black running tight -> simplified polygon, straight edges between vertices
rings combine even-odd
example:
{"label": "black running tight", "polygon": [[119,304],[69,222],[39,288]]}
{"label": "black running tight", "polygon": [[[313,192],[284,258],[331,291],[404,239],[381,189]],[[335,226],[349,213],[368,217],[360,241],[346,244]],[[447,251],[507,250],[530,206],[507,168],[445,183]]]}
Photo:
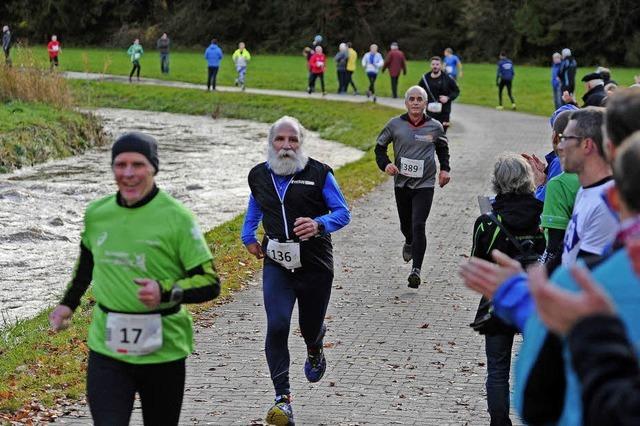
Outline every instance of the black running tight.
{"label": "black running tight", "polygon": [[427,245],[426,232],[426,221],[430,212],[434,194],[434,188],[422,188],[414,189],[395,187],[395,197],[400,221],[401,231],[405,238],[405,243],[412,245],[412,250],[413,268],[421,269]]}

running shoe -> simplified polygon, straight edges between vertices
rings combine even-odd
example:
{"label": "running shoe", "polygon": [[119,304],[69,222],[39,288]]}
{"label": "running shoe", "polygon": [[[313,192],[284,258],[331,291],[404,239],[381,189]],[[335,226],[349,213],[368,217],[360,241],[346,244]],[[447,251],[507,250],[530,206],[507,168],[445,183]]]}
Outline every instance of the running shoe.
{"label": "running shoe", "polygon": [[505,108],[501,105],[497,106],[496,105],[496,109],[500,111],[504,109]]}
{"label": "running shoe", "polygon": [[420,274],[421,270],[417,268],[413,268],[409,276],[408,277],[408,287],[416,289],[420,286],[421,282]]}
{"label": "running shoe", "polygon": [[403,260],[406,262],[408,262],[412,260],[412,245],[410,244],[405,243],[403,246],[402,253]]}
{"label": "running shoe", "polygon": [[266,421],[269,425],[280,426],[295,426],[293,411],[291,405],[291,395],[280,395],[275,398],[275,403],[269,410],[266,417]]}
{"label": "running shoe", "polygon": [[511,107],[512,110],[516,110],[516,105],[514,102]]}
{"label": "running shoe", "polygon": [[305,375],[308,381],[312,383],[317,382],[321,380],[326,370],[326,359],[322,348],[318,353],[314,354],[309,354],[305,362],[304,369]]}
{"label": "running shoe", "polygon": [[318,349],[314,350],[307,349],[308,355],[304,367],[305,376],[309,382],[315,383],[321,380],[326,370],[326,359],[323,350],[323,339],[326,333],[327,328],[325,324],[323,324],[318,343]]}
{"label": "running shoe", "polygon": [[373,103],[376,103],[377,102],[377,98],[374,94],[373,99]]}

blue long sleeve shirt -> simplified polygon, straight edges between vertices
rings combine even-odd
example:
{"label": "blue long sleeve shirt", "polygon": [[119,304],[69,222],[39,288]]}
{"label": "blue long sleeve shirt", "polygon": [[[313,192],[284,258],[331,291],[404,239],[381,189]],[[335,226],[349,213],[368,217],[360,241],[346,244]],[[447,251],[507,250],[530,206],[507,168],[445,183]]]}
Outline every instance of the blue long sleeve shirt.
{"label": "blue long sleeve shirt", "polygon": [[495,293],[493,299],[494,311],[498,317],[507,323],[514,326],[521,332],[523,331],[527,320],[535,310],[535,305],[529,290],[527,275],[524,273],[520,273],[511,277],[503,283],[500,286]]}
{"label": "blue long sleeve shirt", "polygon": [[220,47],[216,44],[212,43],[206,50],[204,56],[207,61],[208,66],[213,67],[219,67],[223,57],[223,53]]}
{"label": "blue long sleeve shirt", "polygon": [[[324,200],[330,212],[331,213],[314,218],[319,223],[324,225],[325,233],[331,233],[336,231],[347,225],[350,221],[351,215],[345,199],[332,173],[328,173],[325,182],[322,192]],[[256,233],[258,226],[261,221],[263,216],[263,212],[260,206],[252,195],[250,195],[246,214],[241,234],[243,244],[248,245],[257,242]],[[277,191],[281,198],[284,198],[291,176],[281,176],[272,174],[275,182]]]}
{"label": "blue long sleeve shirt", "polygon": [[548,164],[546,177],[545,182],[536,189],[535,193],[535,197],[539,200],[544,202],[546,194],[546,186],[551,179],[557,176],[563,172],[560,160],[553,151],[545,156]]}

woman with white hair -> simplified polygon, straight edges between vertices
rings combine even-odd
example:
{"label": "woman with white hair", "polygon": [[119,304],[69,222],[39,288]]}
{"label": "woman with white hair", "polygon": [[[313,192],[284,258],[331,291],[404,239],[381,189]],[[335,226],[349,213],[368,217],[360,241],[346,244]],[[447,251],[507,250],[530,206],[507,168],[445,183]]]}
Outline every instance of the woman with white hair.
{"label": "woman with white hair", "polygon": [[[535,198],[534,193],[535,186],[531,167],[521,156],[514,154],[503,154],[495,163],[493,175],[493,188],[496,193],[491,212],[478,217],[474,226],[472,255],[493,262],[491,252],[497,249],[519,260],[524,265],[535,262],[545,249],[545,240],[539,226],[543,203]],[[487,374],[486,385],[488,409],[492,426],[512,425],[509,416],[509,378],[512,346],[516,330],[493,315],[491,303],[483,298],[480,303],[472,328],[484,335],[487,361]]]}

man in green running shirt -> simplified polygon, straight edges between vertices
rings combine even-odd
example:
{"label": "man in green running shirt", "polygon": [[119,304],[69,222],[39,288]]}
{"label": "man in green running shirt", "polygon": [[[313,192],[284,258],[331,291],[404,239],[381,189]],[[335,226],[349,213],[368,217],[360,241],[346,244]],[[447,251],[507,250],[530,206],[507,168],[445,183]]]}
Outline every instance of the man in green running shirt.
{"label": "man in green running shirt", "polygon": [[121,135],[112,146],[112,169],[119,192],[90,203],[85,212],[79,258],[71,281],[60,303],[49,316],[52,329],[57,331],[68,326],[74,311],[91,283],[96,301],[88,334],[87,397],[94,425],[128,425],[136,392],[140,395],[145,425],[178,425],[184,390],[186,357],[193,351],[192,318],[182,304],[205,302],[219,296],[220,284],[212,262],[212,255],[192,213],[178,201],[156,186],[155,179],[159,166],[156,140],[145,134],[134,132]]}

